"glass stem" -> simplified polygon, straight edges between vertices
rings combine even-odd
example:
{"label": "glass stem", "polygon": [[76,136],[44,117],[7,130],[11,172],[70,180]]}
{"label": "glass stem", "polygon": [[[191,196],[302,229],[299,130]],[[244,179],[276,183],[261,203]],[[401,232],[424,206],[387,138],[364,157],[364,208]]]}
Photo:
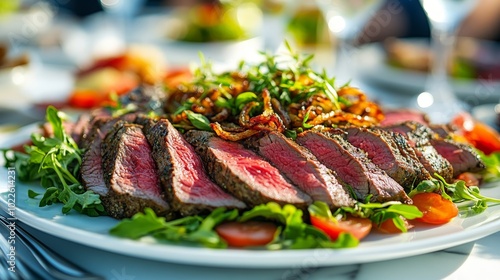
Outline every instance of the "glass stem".
{"label": "glass stem", "polygon": [[437,28],[432,28],[431,32],[432,36],[431,46],[432,44],[432,52],[431,77],[429,83],[430,89],[434,96],[435,101],[438,103],[455,101],[455,97],[449,84],[448,77],[448,68],[451,54],[454,42],[454,37],[452,32],[448,32]]}
{"label": "glass stem", "polygon": [[348,38],[342,38],[338,37],[337,52],[335,65],[335,76],[337,81],[336,86],[340,86],[354,79],[355,79],[356,55],[355,48],[352,40]]}

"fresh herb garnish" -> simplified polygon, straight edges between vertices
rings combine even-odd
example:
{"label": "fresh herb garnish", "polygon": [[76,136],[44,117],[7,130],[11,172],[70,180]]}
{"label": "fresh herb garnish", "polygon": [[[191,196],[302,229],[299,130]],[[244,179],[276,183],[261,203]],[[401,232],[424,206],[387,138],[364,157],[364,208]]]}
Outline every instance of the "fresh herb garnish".
{"label": "fresh herb garnish", "polygon": [[[79,175],[79,171],[82,161],[82,151],[75,142],[65,131],[63,125],[64,114],[53,107],[49,106],[46,112],[46,118],[52,127],[53,133],[53,137],[46,137],[35,132],[31,136],[32,145],[24,147],[26,153],[22,153],[8,150],[3,150],[6,163],[6,167],[16,167],[18,178],[23,182],[39,181],[46,190],[41,199],[39,205],[41,207],[55,203],[63,203],[62,212],[67,213],[72,209],[84,214],[91,216],[96,216],[104,214],[104,208],[98,195],[90,191],[86,191],[77,179]],[[29,197],[32,198],[42,195],[30,190]]]}
{"label": "fresh herb garnish", "polygon": [[210,131],[212,130],[210,126],[210,122],[206,117],[201,114],[192,112],[193,111],[187,110],[183,112],[185,112],[189,120],[194,127],[201,130]]}
{"label": "fresh herb garnish", "polygon": [[[235,126],[232,130],[240,132],[247,129],[268,130],[275,130],[271,122],[266,122],[265,118],[261,118],[259,127],[247,127],[239,122],[241,116],[250,117],[261,115],[277,114],[278,118],[284,123],[284,128],[289,130],[310,129],[316,125],[323,124],[329,126],[340,123],[350,123],[368,126],[375,124],[380,120],[380,111],[375,103],[367,101],[364,93],[357,89],[351,88],[347,89],[335,87],[335,78],[329,77],[326,71],[316,71],[311,68],[310,64],[314,56],[302,54],[293,50],[287,42],[288,53],[276,55],[262,52],[263,60],[258,63],[249,63],[241,62],[237,70],[216,73],[211,64],[201,56],[201,65],[195,70],[191,81],[171,90],[168,94],[172,105],[167,108],[174,126],[186,128],[192,127],[199,128],[185,112],[189,111],[205,116],[207,121],[214,123],[227,123]],[[267,96],[271,99],[272,107],[265,106]],[[250,104],[254,104],[251,110],[246,110]],[[223,134],[215,130],[219,137]]]}
{"label": "fresh herb garnish", "polygon": [[197,244],[212,248],[225,248],[227,245],[224,240],[220,238],[214,230],[215,226],[223,222],[236,219],[238,214],[237,210],[230,210],[220,207],[211,212],[207,217],[196,216],[189,216],[167,222],[164,217],[157,217],[153,210],[146,208],[143,213],[137,213],[132,218],[123,220],[110,230],[110,234],[125,238],[137,239],[148,236],[152,237],[159,241],[182,242]]}
{"label": "fresh herb garnish", "polygon": [[500,152],[496,152],[489,154],[491,155],[486,155],[478,150],[478,152],[482,160],[486,167],[484,171],[482,173],[482,178],[485,183],[497,182],[500,181]]}
{"label": "fresh herb garnish", "polygon": [[460,180],[453,183],[447,183],[445,179],[437,174],[434,174],[436,178],[422,181],[408,194],[411,197],[417,193],[430,192],[436,192],[441,194],[444,198],[448,199],[457,204],[458,207],[462,216],[468,216],[484,212],[489,207],[489,203],[500,204],[500,199],[497,199],[484,196],[480,193],[479,187],[475,186],[467,186],[464,181]]}
{"label": "fresh herb garnish", "polygon": [[298,209],[292,205],[286,205],[282,207],[276,203],[272,202],[264,205],[260,205],[239,215],[237,210],[227,210],[222,207],[216,209],[209,215],[205,217],[199,216],[190,216],[167,222],[164,217],[157,217],[151,209],[146,208],[144,213],[138,213],[130,219],[125,219],[110,230],[110,234],[126,238],[137,239],[149,236],[154,238],[158,241],[165,241],[177,243],[191,243],[213,248],[225,248],[228,244],[215,232],[215,227],[225,221],[237,220],[243,222],[255,219],[272,221],[280,226],[278,233],[273,241],[266,247],[272,250],[283,249],[326,248],[344,248],[357,246],[359,241],[349,234],[343,234],[337,241],[332,242],[326,234],[312,226],[304,222],[302,210]]}
{"label": "fresh herb garnish", "polygon": [[[364,218],[369,218],[374,224],[379,225],[391,218],[395,226],[403,232],[407,231],[403,218],[409,220],[422,217],[422,213],[416,206],[412,205],[404,204],[398,201],[390,201],[382,203],[369,202],[370,198],[368,196],[365,203],[357,202],[354,206],[350,207],[346,206],[338,208],[333,214],[333,216],[350,214],[357,217]],[[324,202],[315,202],[315,204],[322,204]]]}
{"label": "fresh herb garnish", "polygon": [[293,205],[287,204],[282,207],[274,202],[270,202],[264,205],[259,205],[248,211],[243,213],[238,221],[246,221],[257,218],[274,221],[281,225],[281,233],[272,243],[268,245],[268,249],[294,249],[317,248],[341,248],[356,247],[359,241],[350,234],[343,234],[337,241],[331,241],[327,235],[315,227],[305,222],[304,221],[302,210],[298,209]]}

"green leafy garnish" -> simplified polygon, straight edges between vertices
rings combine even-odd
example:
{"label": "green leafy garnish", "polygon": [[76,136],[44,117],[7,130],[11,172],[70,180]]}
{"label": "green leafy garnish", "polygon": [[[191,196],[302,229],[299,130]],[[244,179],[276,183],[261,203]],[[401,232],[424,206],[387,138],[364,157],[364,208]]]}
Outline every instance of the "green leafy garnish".
{"label": "green leafy garnish", "polygon": [[276,222],[281,225],[281,234],[275,238],[273,242],[266,247],[273,250],[278,249],[294,249],[317,248],[341,248],[356,247],[360,242],[350,234],[345,234],[335,241],[331,241],[325,233],[304,221],[302,210],[296,208],[295,206],[288,204],[282,207],[274,202],[270,202],[264,205],[259,205],[248,211],[243,213],[238,221],[245,221],[253,219],[263,219]]}
{"label": "green leafy garnish", "polygon": [[137,239],[148,236],[155,238],[158,241],[167,241],[177,243],[181,242],[195,244],[200,244],[206,247],[215,248],[227,248],[226,242],[218,236],[214,229],[219,223],[236,219],[238,212],[237,210],[230,210],[220,207],[211,212],[211,214],[205,217],[197,216],[189,216],[167,222],[164,217],[157,217],[153,210],[146,208],[143,213],[137,213],[132,218],[123,220],[110,230],[110,234],[125,238]]}
{"label": "green leafy garnish", "polygon": [[448,199],[457,204],[458,207],[462,216],[468,216],[484,212],[489,207],[489,203],[500,204],[500,199],[497,199],[484,196],[480,193],[480,189],[476,186],[467,186],[464,181],[460,180],[453,183],[447,183],[445,179],[437,174],[435,174],[436,179],[432,179],[421,181],[408,195],[411,197],[417,193],[430,192],[436,192],[441,194],[444,198]]}
{"label": "green leafy garnish", "polygon": [[[3,150],[6,163],[6,167],[15,167],[20,180],[25,182],[40,181],[41,185],[46,189],[40,201],[39,206],[41,207],[55,203],[63,203],[62,212],[66,214],[72,209],[84,214],[91,216],[96,216],[104,214],[104,208],[98,195],[90,191],[86,191],[77,179],[79,175],[79,171],[82,161],[82,151],[75,142],[65,131],[63,125],[64,114],[53,107],[49,106],[46,112],[46,118],[52,127],[54,136],[52,137],[46,137],[34,132],[31,136],[32,145],[24,147],[26,153],[22,153],[8,150]],[[31,190],[28,194],[31,199],[39,195]]]}
{"label": "green leafy garnish", "polygon": [[193,111],[187,110],[185,112],[189,120],[194,127],[201,130],[210,131],[212,130],[210,126],[210,122],[206,117],[201,114],[192,112]]}
{"label": "green leafy garnish", "polygon": [[164,217],[158,217],[151,209],[146,208],[143,213],[137,213],[132,218],[123,220],[110,230],[110,234],[125,238],[138,239],[146,237],[151,237],[160,242],[185,243],[213,248],[226,248],[227,244],[215,231],[216,226],[223,222],[236,220],[240,222],[257,219],[271,221],[279,225],[275,239],[266,247],[272,250],[283,249],[326,248],[338,248],[355,247],[360,242],[349,234],[342,235],[337,241],[333,242],[323,232],[304,222],[302,210],[298,209],[292,205],[286,205],[282,207],[276,203],[271,202],[264,205],[260,205],[239,215],[237,210],[228,210],[223,207],[215,209],[212,213],[205,217],[197,215],[185,217],[167,222]]}
{"label": "green leafy garnish", "polygon": [[[382,224],[385,220],[391,219],[396,227],[402,232],[406,232],[408,230],[405,226],[404,219],[411,220],[417,218],[422,217],[423,213],[414,205],[403,204],[398,201],[390,201],[382,203],[369,202],[370,197],[368,197],[365,203],[357,202],[353,207],[341,207],[335,211],[334,216],[341,215],[348,213],[361,218],[368,218],[377,225]],[[317,203],[323,203],[322,201]]]}
{"label": "green leafy garnish", "polygon": [[489,154],[491,155],[486,155],[482,152],[478,152],[482,160],[486,167],[484,171],[482,173],[482,178],[486,184],[487,183],[488,183],[500,181],[500,152],[496,152]]}

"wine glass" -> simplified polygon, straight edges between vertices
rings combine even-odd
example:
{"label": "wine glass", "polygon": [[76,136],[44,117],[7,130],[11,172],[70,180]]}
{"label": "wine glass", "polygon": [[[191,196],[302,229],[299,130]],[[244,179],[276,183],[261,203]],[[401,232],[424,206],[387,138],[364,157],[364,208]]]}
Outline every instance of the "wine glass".
{"label": "wine glass", "polygon": [[355,53],[354,52],[356,39],[361,30],[373,14],[382,4],[384,0],[316,0],[318,6],[322,12],[327,23],[328,28],[335,39],[338,40],[335,70],[336,80],[342,83],[348,82],[354,78]]}
{"label": "wine glass", "polygon": [[432,50],[433,56],[430,75],[427,81],[425,91],[418,95],[414,104],[418,109],[428,114],[432,122],[440,123],[449,122],[456,113],[467,109],[466,104],[458,100],[451,87],[448,80],[448,69],[450,54],[453,48],[456,30],[464,18],[476,4],[477,0],[419,0],[429,20],[431,28]]}

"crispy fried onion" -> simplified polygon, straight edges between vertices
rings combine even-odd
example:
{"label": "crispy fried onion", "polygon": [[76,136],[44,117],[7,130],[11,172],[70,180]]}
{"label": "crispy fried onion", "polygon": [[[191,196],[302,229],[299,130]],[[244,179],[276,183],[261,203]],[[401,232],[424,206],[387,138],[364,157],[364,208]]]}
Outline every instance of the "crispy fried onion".
{"label": "crispy fried onion", "polygon": [[352,87],[343,87],[337,92],[340,97],[348,101],[349,105],[341,109],[344,111],[356,115],[364,117],[368,117],[379,122],[384,119],[384,115],[379,105],[369,100],[364,92],[358,88]]}
{"label": "crispy fried onion", "polygon": [[246,104],[241,111],[238,120],[242,130],[240,131],[230,131],[225,129],[217,122],[211,124],[211,127],[219,137],[232,141],[238,141],[249,137],[256,134],[261,131],[275,131],[284,132],[285,127],[281,118],[274,112],[269,91],[265,88],[262,93],[263,101],[263,110],[262,114],[252,117],[250,115],[252,109],[260,104],[254,101]]}
{"label": "crispy fried onion", "polygon": [[352,125],[362,127],[369,127],[374,125],[378,123],[378,120],[372,117],[368,116],[363,116],[355,114],[342,111],[333,111],[321,114],[316,117],[312,120],[305,123],[310,126],[323,125],[329,126],[336,125]]}

